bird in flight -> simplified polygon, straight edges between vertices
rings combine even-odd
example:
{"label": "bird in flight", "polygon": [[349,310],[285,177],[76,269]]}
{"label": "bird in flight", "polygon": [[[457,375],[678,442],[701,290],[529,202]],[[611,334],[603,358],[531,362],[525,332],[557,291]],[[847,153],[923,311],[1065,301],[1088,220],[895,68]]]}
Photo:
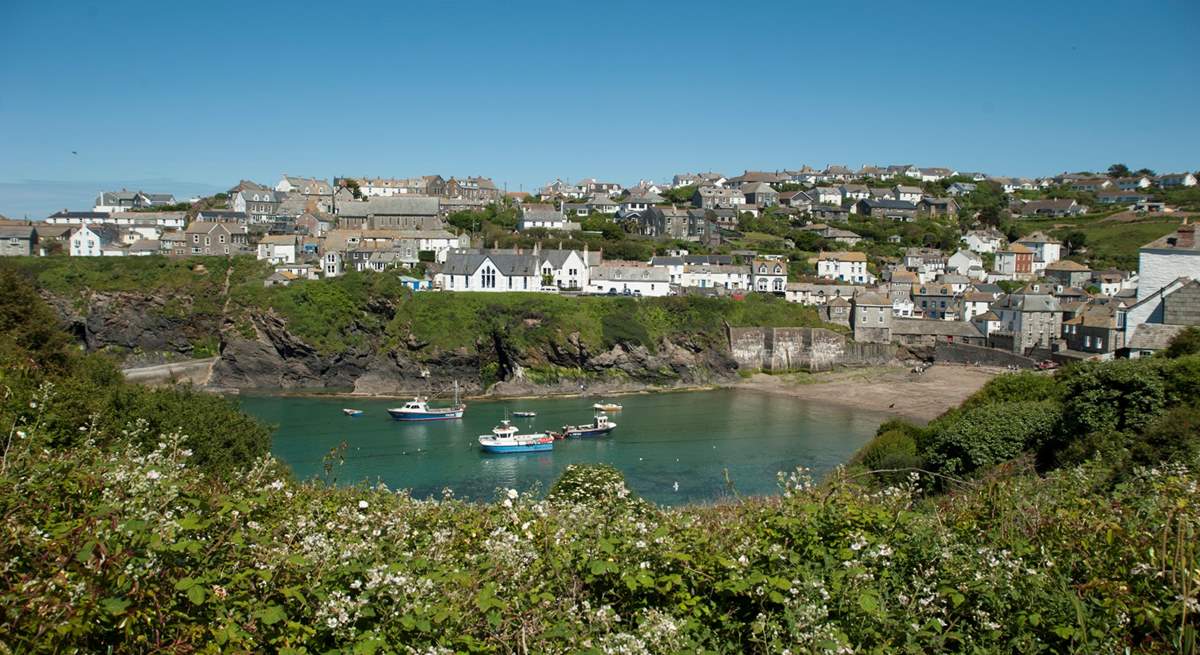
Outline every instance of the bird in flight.
{"label": "bird in flight", "polygon": [[73,156],[74,155],[78,155],[78,152],[76,151],[72,151]]}

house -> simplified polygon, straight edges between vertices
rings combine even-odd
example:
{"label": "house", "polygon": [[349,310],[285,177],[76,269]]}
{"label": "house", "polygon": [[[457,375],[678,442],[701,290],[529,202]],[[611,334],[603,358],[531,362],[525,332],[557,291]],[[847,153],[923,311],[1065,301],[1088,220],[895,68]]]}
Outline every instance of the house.
{"label": "house", "polygon": [[449,252],[440,272],[436,274],[435,285],[444,290],[474,292],[540,291],[543,285],[538,256],[530,252],[507,250],[454,249]]}
{"label": "house", "polygon": [[986,339],[974,323],[963,321],[927,320],[915,318],[893,318],[891,332],[893,342],[913,346],[933,347],[938,343],[961,343],[971,345],[985,345]]}
{"label": "house", "polygon": [[864,284],[873,284],[877,278],[867,270],[867,258],[865,253],[854,251],[845,251],[841,252],[821,252],[814,259],[817,265],[817,275],[822,278]]}
{"label": "house", "polygon": [[1044,272],[1045,277],[1069,287],[1081,287],[1087,284],[1092,279],[1092,271],[1086,266],[1070,260],[1060,260],[1046,266]]}
{"label": "house", "polygon": [[73,230],[69,238],[68,255],[73,256],[104,256],[107,250],[110,254],[119,254],[114,249],[119,247],[121,240],[119,231],[114,225],[84,224]]}
{"label": "house", "polygon": [[585,205],[590,212],[609,214],[615,214],[619,209],[619,204],[611,199],[607,194],[593,194]]}
{"label": "house", "polygon": [[886,295],[881,293],[869,291],[864,291],[854,295],[850,300],[851,308],[851,323],[853,330],[853,337],[855,341],[868,343],[890,343],[893,317],[892,300]]}
{"label": "house", "polygon": [[915,204],[920,201],[923,196],[923,191],[918,187],[903,185],[895,185],[893,188],[894,200],[906,202],[912,204],[915,209]]}
{"label": "house", "polygon": [[958,206],[956,201],[952,198],[945,198],[923,197],[917,206],[919,211],[930,216],[937,216],[952,217],[957,215],[958,211]]}
{"label": "house", "polygon": [[195,221],[211,223],[226,223],[246,226],[250,221],[249,215],[244,212],[229,210],[203,210],[198,212],[194,220]]}
{"label": "house", "polygon": [[1096,192],[1116,187],[1113,181],[1108,178],[1100,177],[1095,177],[1091,178],[1084,178],[1076,179],[1068,183],[1069,188],[1075,191],[1092,192]]}
{"label": "house", "polygon": [[757,258],[752,259],[751,274],[751,282],[755,291],[783,294],[787,283],[787,261],[781,257]]}
{"label": "house", "polygon": [[1100,288],[1101,295],[1113,297],[1125,291],[1132,290],[1136,291],[1140,277],[1136,273],[1130,276],[1125,272],[1117,269],[1109,269],[1102,271],[1093,271],[1090,283]]}
{"label": "house", "polygon": [[639,215],[638,222],[640,232],[646,236],[668,239],[687,239],[689,234],[689,215],[686,209],[676,207],[673,205],[668,207],[653,206],[648,208]]}
{"label": "house", "polygon": [[716,209],[694,209],[688,210],[689,218],[690,223],[697,223],[700,221],[707,221],[713,224],[717,228],[728,230],[735,230],[738,228],[739,218],[738,213],[735,209],[729,208],[718,208]]}
{"label": "house", "polygon": [[813,232],[826,239],[849,245],[854,245],[858,243],[862,240],[861,236],[854,232],[833,227],[823,223],[818,223],[798,228],[802,231]]}
{"label": "house", "polygon": [[802,211],[808,211],[812,206],[814,201],[807,192],[799,190],[780,193],[778,199],[780,205],[796,208]]}
{"label": "house", "polygon": [[894,177],[907,177],[917,179],[920,177],[920,169],[909,163],[904,165],[890,165],[885,168],[889,178]]}
{"label": "house", "polygon": [[602,264],[592,269],[587,289],[588,293],[618,295],[633,295],[651,297],[669,295],[671,286],[668,271],[664,268],[650,266],[642,262],[611,261]]}
{"label": "house", "polygon": [[740,190],[745,197],[747,203],[755,204],[761,207],[767,207],[779,204],[779,193],[766,182],[752,182],[742,186]]}
{"label": "house", "polygon": [[976,190],[977,185],[973,183],[959,182],[953,182],[947,188],[947,194],[953,197],[960,197],[971,193]]}
{"label": "house", "polygon": [[1111,355],[1124,347],[1124,331],[1120,322],[1122,317],[1116,302],[1088,302],[1074,317],[1062,321],[1062,337],[1069,350],[1083,353]]}
{"label": "house", "polygon": [[[1123,318],[1120,322],[1124,328],[1129,357],[1139,357],[1162,349],[1174,335],[1188,326],[1200,325],[1200,279],[1182,276],[1160,286],[1154,291],[1138,299],[1134,305],[1119,310]],[[1139,284],[1139,296],[1142,289]]]}
{"label": "house", "polygon": [[300,278],[294,274],[286,271],[276,270],[264,280],[263,285],[265,287],[287,286],[292,282]]}
{"label": "house", "polygon": [[1002,250],[996,252],[995,265],[995,271],[1009,279],[1017,279],[1022,280],[1031,278],[1033,273],[1034,251],[1019,243],[1015,243]]}
{"label": "house", "polygon": [[278,209],[285,196],[283,193],[271,190],[248,189],[239,191],[230,198],[230,207],[237,212],[242,212],[248,215],[251,223],[259,223],[268,222],[271,217],[275,216]]}
{"label": "house", "polygon": [[155,206],[176,204],[176,198],[171,194],[156,194],[139,191],[131,192],[123,189],[118,192],[103,192],[98,195],[95,201],[93,211],[100,213],[128,212],[134,209],[150,208]]}
{"label": "house", "polygon": [[562,290],[579,290],[586,289],[590,281],[591,270],[602,263],[601,252],[590,252],[586,246],[582,251],[571,249],[542,249],[539,243],[534,250],[534,255],[538,258],[543,287],[552,286]]}
{"label": "house", "polygon": [[1135,204],[1151,201],[1151,197],[1146,194],[1134,191],[1122,190],[1107,190],[1094,193],[1098,203],[1105,204],[1136,205]]}
{"label": "house", "polygon": [[248,239],[248,231],[245,225],[231,223],[217,222],[195,221],[186,228],[184,235],[188,250],[187,254],[194,256],[225,256],[245,253],[247,249]]}
{"label": "house", "polygon": [[947,269],[961,275],[970,277],[972,270],[977,268],[981,270],[983,266],[983,258],[978,254],[969,250],[959,250],[949,257],[946,264]]}
{"label": "house", "polygon": [[666,202],[664,198],[656,194],[634,195],[632,194],[620,200],[618,212],[620,216],[625,217],[639,214],[655,204]]}
{"label": "house", "polygon": [[1186,173],[1170,173],[1157,176],[1155,180],[1159,186],[1164,188],[1197,186],[1197,177],[1192,173],[1188,172]]}
{"label": "house", "polygon": [[1133,191],[1150,188],[1153,183],[1149,176],[1143,175],[1138,176],[1133,176],[1116,178],[1114,181],[1116,188],[1125,191]]}
{"label": "house", "polygon": [[400,279],[402,286],[406,287],[414,291],[422,291],[429,290],[433,287],[431,281],[426,279],[420,279],[405,275],[401,275]]}
{"label": "house", "polygon": [[989,312],[991,303],[997,298],[992,294],[974,290],[967,290],[960,295],[959,300],[959,304],[961,308],[961,320],[968,321],[974,321],[977,317]]}
{"label": "house", "polygon": [[746,198],[742,192],[736,189],[723,188],[712,186],[705,186],[697,189],[693,194],[692,201],[694,206],[703,209],[711,209],[719,207],[732,207],[746,204]]}
{"label": "house", "polygon": [[1061,242],[1039,231],[1019,239],[1017,243],[1031,249],[1034,254],[1031,273],[1039,276],[1046,266],[1061,259]]}
{"label": "house", "polygon": [[907,248],[904,254],[903,264],[906,269],[916,272],[921,282],[928,282],[945,272],[949,261],[942,251],[935,248]]}
{"label": "house", "polygon": [[799,282],[789,282],[785,287],[785,299],[789,302],[806,305],[820,306],[836,298],[847,299],[866,287],[859,285],[850,285],[827,283]]}
{"label": "house", "polygon": [[838,187],[840,194],[840,200],[843,204],[848,203],[852,204],[860,200],[865,200],[871,197],[871,193],[866,185],[858,184],[845,184]]}
{"label": "house", "polygon": [[0,256],[30,256],[40,254],[38,247],[38,230],[31,225],[27,225],[7,223],[0,223]]}
{"label": "house", "polygon": [[812,217],[827,220],[848,220],[850,212],[849,209],[844,208],[839,205],[814,204],[809,211]]}
{"label": "house", "polygon": [[951,284],[927,283],[913,287],[911,294],[916,312],[921,316],[928,319],[943,320],[959,320],[961,316],[961,308],[959,300],[959,294]]}
{"label": "house", "polygon": [[883,218],[903,222],[912,222],[915,218],[918,207],[911,202],[903,200],[879,199],[865,199],[858,201],[855,207],[857,213],[874,218]]}
{"label": "house", "polygon": [[297,259],[297,247],[298,239],[296,235],[266,235],[260,239],[256,247],[257,260],[268,260],[272,265],[296,263]]}
{"label": "house", "polygon": [[408,194],[386,197],[371,197],[364,201],[345,203],[337,207],[338,227],[363,229],[444,230],[444,224],[440,216],[441,203],[437,197]]}
{"label": "house", "polygon": [[1046,200],[1036,200],[1024,201],[1018,209],[1021,216],[1042,216],[1057,217],[1074,216],[1086,213],[1087,208],[1073,199],[1050,199]]}
{"label": "house", "polygon": [[922,168],[918,169],[918,178],[923,182],[936,182],[946,178],[955,176],[956,172],[950,169],[942,167],[931,167],[929,168]]}
{"label": "house", "polygon": [[560,209],[551,204],[538,204],[530,203],[521,205],[520,215],[517,225],[517,231],[524,231],[535,228],[566,231],[577,231],[581,229],[579,222],[569,222]]}
{"label": "house", "polygon": [[752,288],[750,267],[743,265],[708,263],[683,263],[680,267],[678,278],[674,283],[686,288],[691,287],[706,289],[714,288],[728,290],[743,290]]}
{"label": "house", "polygon": [[443,184],[439,195],[447,198],[477,200],[487,203],[497,201],[500,196],[500,191],[489,177],[469,177],[461,179],[452,177]]}
{"label": "house", "polygon": [[845,297],[839,296],[831,299],[821,305],[818,309],[818,314],[822,321],[840,325],[850,327],[852,308],[851,302]]}
{"label": "house", "polygon": [[977,253],[994,253],[1003,248],[1006,243],[1006,239],[1004,235],[994,228],[988,228],[983,230],[975,230],[969,231],[962,237],[961,241],[970,250]]}
{"label": "house", "polygon": [[808,195],[813,199],[814,203],[822,205],[840,205],[842,201],[842,194],[837,188],[824,186],[818,186],[808,192]]}
{"label": "house", "polygon": [[306,196],[331,196],[333,192],[332,186],[326,181],[313,178],[305,178],[284,174],[276,185],[275,190],[282,193],[295,193]]}
{"label": "house", "polygon": [[1200,281],[1200,245],[1196,238],[1196,225],[1184,220],[1176,231],[1149,243],[1139,248],[1139,279],[1136,298],[1140,301],[1152,295],[1181,276]]}
{"label": "house", "polygon": [[990,310],[998,316],[1001,330],[988,336],[989,345],[1023,355],[1036,348],[1049,351],[1062,333],[1062,311],[1058,301],[1043,284],[1034,283],[1017,292],[1004,295],[991,304]]}
{"label": "house", "polygon": [[111,218],[111,214],[104,212],[78,212],[64,209],[53,214],[46,218],[45,223],[52,225],[82,225],[86,224],[93,225],[106,224]]}

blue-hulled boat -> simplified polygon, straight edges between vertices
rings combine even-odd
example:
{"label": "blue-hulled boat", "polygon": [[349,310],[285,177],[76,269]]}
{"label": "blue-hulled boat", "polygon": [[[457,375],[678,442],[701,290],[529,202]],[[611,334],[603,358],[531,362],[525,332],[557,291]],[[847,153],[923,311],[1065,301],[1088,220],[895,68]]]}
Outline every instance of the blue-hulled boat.
{"label": "blue-hulled boat", "polygon": [[417,397],[398,408],[390,408],[386,410],[392,418],[398,421],[426,421],[459,419],[463,417],[466,408],[465,404],[460,403],[458,397],[458,385],[455,381],[454,390],[455,394],[454,404],[448,407],[431,407],[428,403],[428,398],[422,397]]}
{"label": "blue-hulled boat", "polygon": [[504,419],[490,434],[478,436],[478,440],[483,450],[490,453],[519,453],[548,451],[554,448],[554,436],[544,433],[518,434],[518,430],[508,419]]}
{"label": "blue-hulled boat", "polygon": [[607,415],[603,413],[597,413],[594,417],[592,424],[572,426],[564,426],[560,432],[553,435],[556,438],[562,439],[572,437],[580,437],[582,438],[604,436],[608,434],[617,427],[616,423],[610,421]]}
{"label": "blue-hulled boat", "polygon": [[352,417],[356,417],[361,416],[364,414],[363,410],[349,408],[345,408],[341,411],[347,416]]}

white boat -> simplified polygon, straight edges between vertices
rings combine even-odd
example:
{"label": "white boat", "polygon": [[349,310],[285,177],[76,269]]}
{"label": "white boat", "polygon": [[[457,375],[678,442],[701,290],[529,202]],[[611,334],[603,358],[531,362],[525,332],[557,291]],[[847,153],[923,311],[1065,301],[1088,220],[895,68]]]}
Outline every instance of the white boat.
{"label": "white boat", "polygon": [[537,413],[534,411],[514,411],[513,414],[514,417],[522,417],[527,418],[536,417]]}
{"label": "white boat", "polygon": [[398,408],[390,408],[386,410],[392,418],[398,421],[424,421],[458,419],[462,418],[465,412],[466,406],[459,402],[457,381],[454,387],[454,404],[448,407],[430,407],[427,397],[417,397]]}
{"label": "white boat", "polygon": [[554,448],[554,439],[551,435],[544,433],[519,434],[518,428],[512,425],[508,419],[504,419],[501,423],[492,430],[490,434],[478,436],[478,440],[484,452],[497,453],[514,453],[548,451]]}
{"label": "white boat", "polygon": [[364,414],[363,410],[349,408],[345,408],[341,411],[347,416],[354,417],[360,416]]}
{"label": "white boat", "polygon": [[609,412],[614,411],[621,411],[622,407],[620,404],[614,403],[594,403],[593,408],[597,410]]}

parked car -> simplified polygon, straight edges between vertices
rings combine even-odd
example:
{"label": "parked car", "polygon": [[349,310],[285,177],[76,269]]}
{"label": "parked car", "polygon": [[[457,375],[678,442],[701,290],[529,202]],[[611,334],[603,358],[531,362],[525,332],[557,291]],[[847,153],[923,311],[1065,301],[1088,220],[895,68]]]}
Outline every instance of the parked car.
{"label": "parked car", "polygon": [[1036,365],[1037,370],[1050,370],[1058,368],[1060,364],[1051,360],[1043,360]]}

